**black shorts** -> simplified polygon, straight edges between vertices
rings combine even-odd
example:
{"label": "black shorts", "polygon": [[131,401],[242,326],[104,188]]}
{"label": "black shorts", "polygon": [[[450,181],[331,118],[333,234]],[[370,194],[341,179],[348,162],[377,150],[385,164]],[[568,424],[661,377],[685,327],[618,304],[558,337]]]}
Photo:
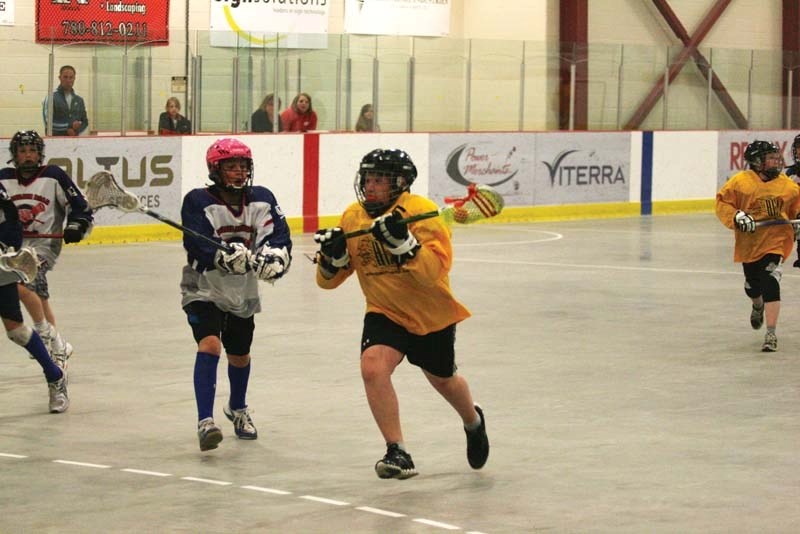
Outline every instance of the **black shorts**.
{"label": "black shorts", "polygon": [[455,340],[456,324],[451,325],[442,330],[423,335],[416,335],[408,332],[405,328],[379,313],[370,312],[365,315],[361,344],[362,352],[372,345],[385,345],[394,348],[407,357],[409,362],[436,376],[446,378],[453,376],[457,369],[455,362]]}
{"label": "black shorts", "polygon": [[779,285],[782,275],[782,271],[781,267],[782,257],[777,254],[767,254],[755,262],[743,263],[742,266],[745,278],[745,293],[752,298],[756,298],[760,296],[764,296],[767,302],[780,301],[780,290]]}
{"label": "black shorts", "polygon": [[213,336],[220,338],[227,354],[242,356],[249,354],[253,338],[254,326],[254,320],[253,316],[245,319],[220,310],[214,303],[201,301],[194,301],[184,307],[188,322],[192,329],[195,341],[199,343],[204,337]]}
{"label": "black shorts", "polygon": [[13,283],[1,286],[0,287],[0,316],[1,318],[21,323],[23,322],[23,317],[20,305],[17,283]]}

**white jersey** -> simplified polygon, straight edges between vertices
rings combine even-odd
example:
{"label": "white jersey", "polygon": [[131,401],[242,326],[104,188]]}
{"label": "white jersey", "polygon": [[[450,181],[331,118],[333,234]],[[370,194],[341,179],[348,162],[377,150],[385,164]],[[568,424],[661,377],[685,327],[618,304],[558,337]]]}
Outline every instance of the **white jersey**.
{"label": "white jersey", "polygon": [[[214,240],[229,243],[240,242],[253,252],[263,247],[274,248],[285,248],[290,255],[292,246],[289,228],[284,215],[271,191],[261,186],[254,186],[244,193],[241,206],[231,206],[222,201],[216,187],[193,189],[184,197],[181,214],[184,226]],[[212,302],[221,310],[243,318],[249,317],[261,311],[258,280],[254,272],[235,275],[216,269],[214,260],[217,250],[213,245],[184,232],[184,247],[187,252],[187,265],[183,268],[181,286],[183,307],[194,301]]]}
{"label": "white jersey", "polygon": [[[49,268],[53,268],[61,251],[63,242],[61,236],[66,222],[74,220],[82,220],[88,232],[91,227],[93,217],[85,199],[72,180],[63,169],[57,166],[43,166],[29,179],[18,178],[16,169],[10,167],[0,170],[0,182],[17,208],[23,228],[24,245],[33,248],[41,259],[47,262]],[[55,235],[60,237],[35,237],[42,235]]]}

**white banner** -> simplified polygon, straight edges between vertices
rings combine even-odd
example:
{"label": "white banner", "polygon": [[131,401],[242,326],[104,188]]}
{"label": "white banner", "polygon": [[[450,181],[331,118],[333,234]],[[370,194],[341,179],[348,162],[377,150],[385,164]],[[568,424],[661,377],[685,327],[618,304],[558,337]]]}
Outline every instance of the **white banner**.
{"label": "white banner", "polygon": [[450,0],[345,0],[345,33],[380,35],[437,36],[444,36],[449,34],[450,28]]}
{"label": "white banner", "polygon": [[248,0],[210,0],[210,31],[229,31],[241,36],[251,33],[260,37],[269,32],[324,34],[328,32],[328,22],[329,4],[328,0],[265,0],[253,2]]}
{"label": "white banner", "polygon": [[326,49],[328,45],[328,34],[295,34],[259,33],[224,31],[215,31],[210,33],[209,43],[213,47],[254,48],[311,49]]}
{"label": "white banner", "polygon": [[13,26],[15,23],[15,0],[0,0],[0,25],[6,25]]}
{"label": "white banner", "polygon": [[444,198],[450,196],[463,196],[469,183],[485,184],[494,187],[504,198],[507,205],[534,205],[535,148],[536,134],[527,133],[500,135],[477,133],[466,134],[431,134],[430,139],[430,172],[429,197],[442,206]]}
{"label": "white banner", "polygon": [[[98,171],[106,170],[112,173],[121,187],[136,195],[142,205],[174,220],[180,221],[181,191],[181,136],[138,138],[95,138],[88,142],[84,139],[71,137],[47,137],[45,151],[47,164],[60,166],[69,174],[77,186],[84,192],[89,178]],[[135,213],[127,214],[111,208],[102,208],[95,215],[95,225],[161,224],[151,217]]]}

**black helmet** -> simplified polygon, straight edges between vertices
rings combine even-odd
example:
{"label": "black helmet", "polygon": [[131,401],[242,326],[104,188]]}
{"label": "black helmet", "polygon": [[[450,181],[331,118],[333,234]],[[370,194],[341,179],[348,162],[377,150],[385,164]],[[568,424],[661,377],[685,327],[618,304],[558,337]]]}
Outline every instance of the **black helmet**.
{"label": "black helmet", "polygon": [[798,134],[794,139],[792,145],[791,152],[793,159],[793,160],[796,164],[799,163],[798,160],[800,156],[798,154],[798,148],[800,148],[800,134]]}
{"label": "black helmet", "polygon": [[19,131],[15,133],[10,142],[9,147],[11,158],[7,163],[14,163],[16,166],[16,157],[18,148],[25,145],[34,145],[36,148],[39,155],[37,166],[41,164],[44,160],[44,141],[35,130],[29,130],[27,131]]}
{"label": "black helmet", "polygon": [[765,168],[766,159],[767,155],[776,153],[782,156],[782,150],[775,144],[761,140],[756,140],[749,144],[745,151],[744,156],[745,161],[747,162],[751,169],[767,177],[767,181],[777,177],[783,169],[783,164],[782,160],[779,167]]}
{"label": "black helmet", "polygon": [[[404,151],[396,149],[375,149],[364,156],[360,163],[354,186],[358,201],[371,217],[376,217],[380,215],[393,205],[402,192],[409,191],[412,184],[417,176],[417,170],[409,155]],[[385,201],[373,201],[367,200],[365,192],[366,174],[373,174],[389,176],[393,178],[389,199]]]}

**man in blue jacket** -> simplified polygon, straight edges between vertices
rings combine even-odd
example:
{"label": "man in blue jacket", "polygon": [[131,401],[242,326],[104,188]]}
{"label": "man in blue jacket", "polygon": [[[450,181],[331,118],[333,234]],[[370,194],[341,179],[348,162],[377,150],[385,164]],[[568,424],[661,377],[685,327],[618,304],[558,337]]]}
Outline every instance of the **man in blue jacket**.
{"label": "man in blue jacket", "polygon": [[[59,77],[60,84],[53,94],[53,113],[52,136],[78,136],[88,127],[88,119],[85,104],[83,98],[76,94],[73,88],[75,77],[75,68],[69,65],[65,65],[60,68]],[[45,98],[43,111],[45,126],[48,122],[49,108],[50,104],[49,100]]]}

